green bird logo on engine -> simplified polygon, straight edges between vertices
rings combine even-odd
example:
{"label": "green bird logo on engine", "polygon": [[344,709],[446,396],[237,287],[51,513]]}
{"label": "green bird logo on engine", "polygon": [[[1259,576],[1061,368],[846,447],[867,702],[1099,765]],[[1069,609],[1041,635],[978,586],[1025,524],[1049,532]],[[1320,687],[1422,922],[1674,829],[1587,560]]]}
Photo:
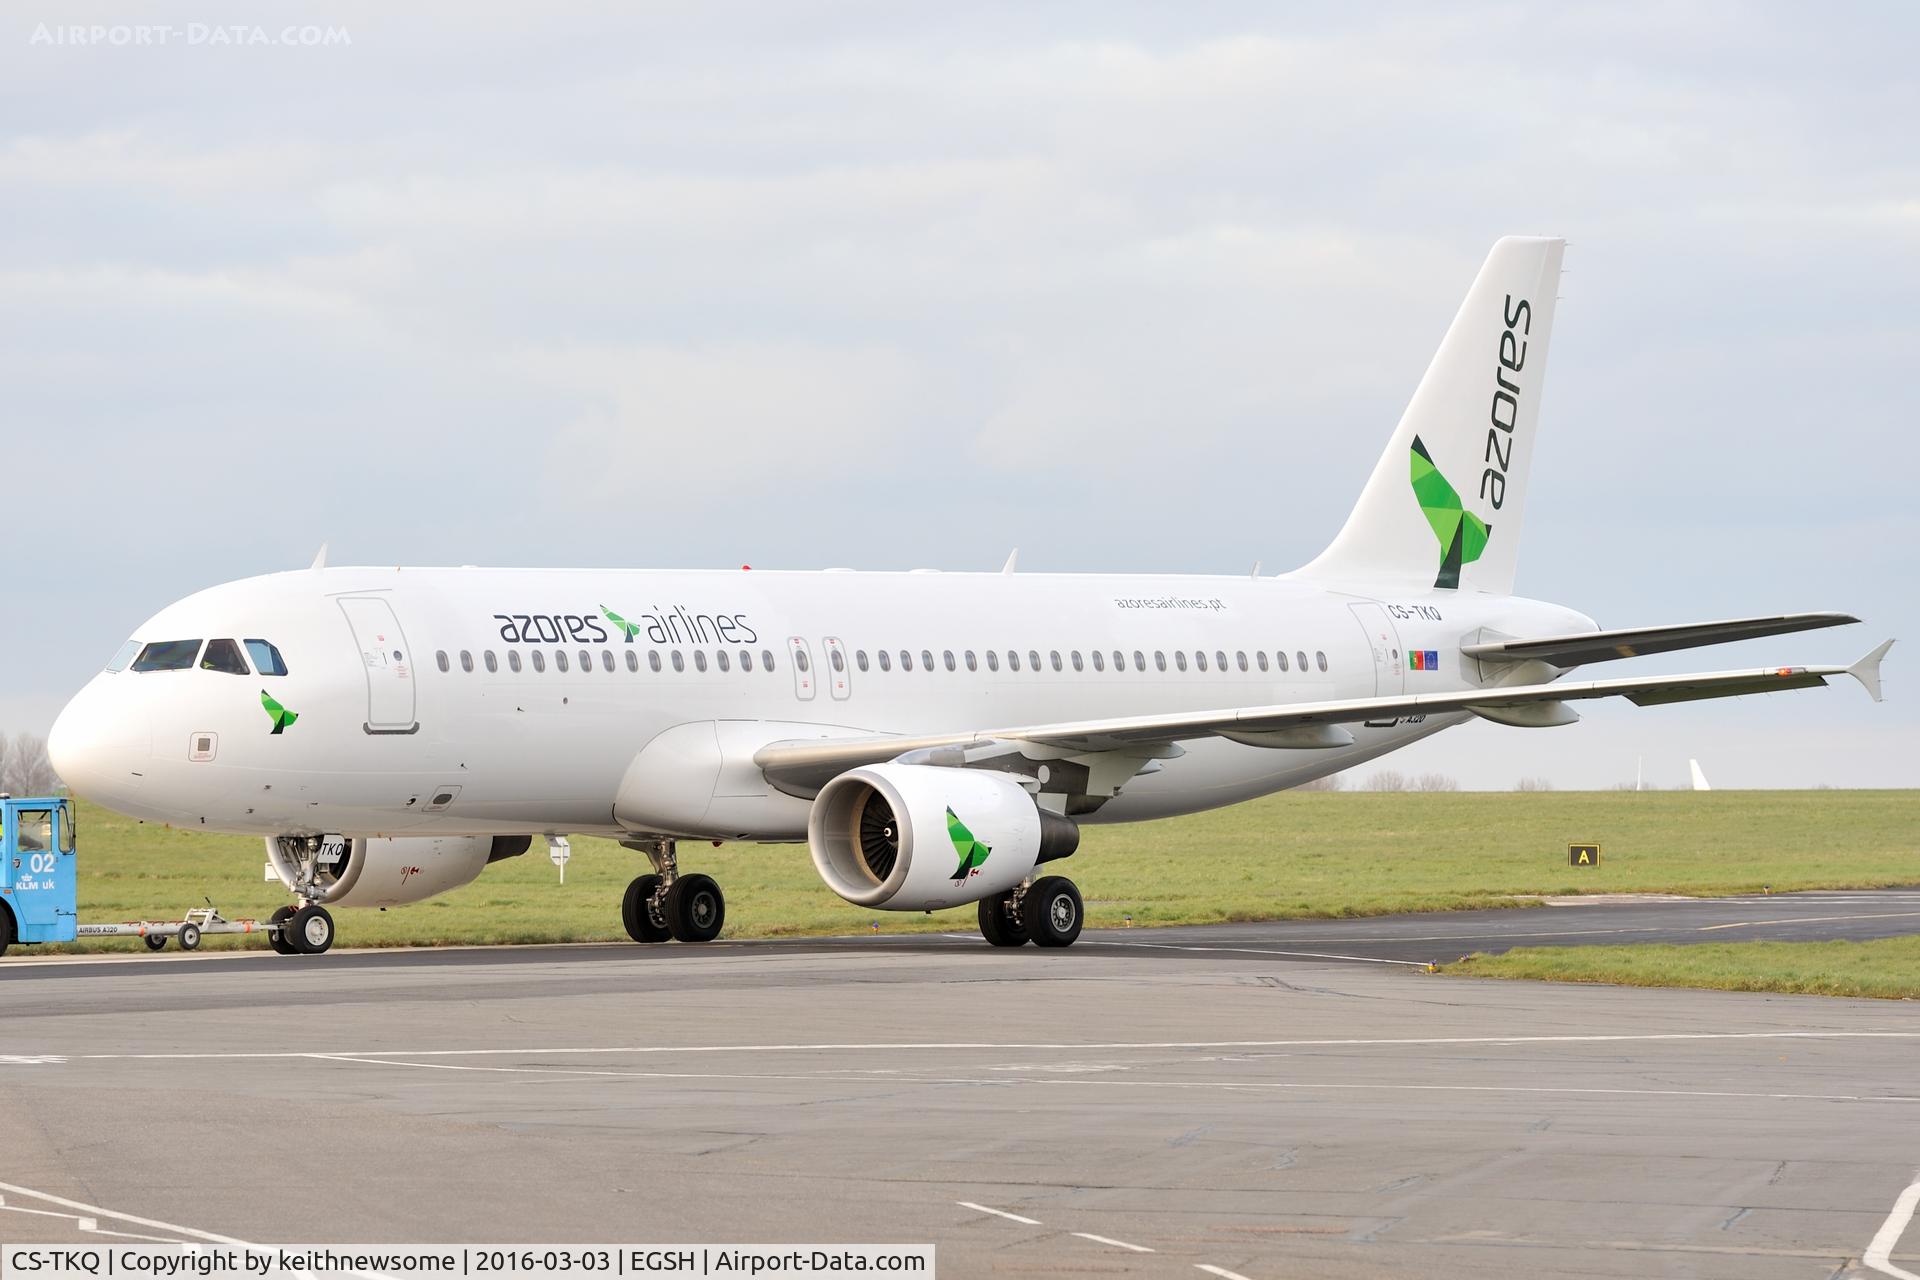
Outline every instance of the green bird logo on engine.
{"label": "green bird logo on engine", "polygon": [[985,843],[977,840],[952,809],[948,807],[946,814],[949,836],[960,861],[952,878],[956,882],[963,881],[978,872],[992,852],[991,847]]}
{"label": "green bird logo on engine", "polygon": [[288,710],[263,689],[261,693],[262,705],[272,721],[271,735],[281,735],[286,728],[297,721],[299,715]]}
{"label": "green bird logo on engine", "polygon": [[1415,496],[1441,547],[1440,567],[1435,583],[1436,588],[1458,589],[1463,566],[1480,558],[1490,537],[1490,526],[1478,516],[1465,510],[1459,494],[1436,467],[1422,440],[1417,435],[1412,442],[1410,454],[1410,480]]}

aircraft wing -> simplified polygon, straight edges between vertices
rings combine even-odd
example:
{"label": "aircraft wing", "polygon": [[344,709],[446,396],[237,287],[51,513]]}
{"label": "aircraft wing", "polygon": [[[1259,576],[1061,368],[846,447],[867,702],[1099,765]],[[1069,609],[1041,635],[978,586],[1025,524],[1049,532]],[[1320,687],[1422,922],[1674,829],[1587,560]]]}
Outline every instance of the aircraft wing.
{"label": "aircraft wing", "polygon": [[[792,794],[809,794],[848,768],[912,756],[919,762],[960,765],[974,763],[977,748],[1014,749],[1043,758],[1111,753],[1147,762],[1157,756],[1178,755],[1178,742],[1214,736],[1279,748],[1339,747],[1353,741],[1341,726],[1463,711],[1514,724],[1529,706],[1550,712],[1567,702],[1620,696],[1642,706],[1824,686],[1832,676],[1853,676],[1877,702],[1881,698],[1879,668],[1893,641],[1888,640],[1852,665],[1777,667],[1584,682],[1561,682],[1114,718],[934,735],[874,735],[774,742],[758,750],[753,759],[773,785]],[[1541,724],[1561,722],[1548,717],[1532,721]]]}
{"label": "aircraft wing", "polygon": [[1843,613],[1815,612],[1630,629],[1609,630],[1544,637],[1499,640],[1462,646],[1463,654],[1486,664],[1538,660],[1564,668],[1614,659],[1652,654],[1814,629],[1858,623],[1858,618]]}

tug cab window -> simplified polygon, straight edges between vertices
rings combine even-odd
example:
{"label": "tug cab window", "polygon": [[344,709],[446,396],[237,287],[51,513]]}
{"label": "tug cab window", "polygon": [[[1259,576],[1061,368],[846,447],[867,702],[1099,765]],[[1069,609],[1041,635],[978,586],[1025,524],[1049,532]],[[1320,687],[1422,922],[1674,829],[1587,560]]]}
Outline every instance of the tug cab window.
{"label": "tug cab window", "polygon": [[133,661],[131,668],[136,673],[155,671],[184,670],[192,667],[201,647],[200,639],[152,642],[148,644]]}
{"label": "tug cab window", "polygon": [[252,659],[256,672],[263,676],[284,676],[288,674],[287,667],[278,648],[264,639],[249,638],[244,641],[245,650]]}
{"label": "tug cab window", "polygon": [[200,662],[201,669],[245,676],[250,674],[246,663],[236,642],[231,639],[222,638],[209,641]]}
{"label": "tug cab window", "polygon": [[49,809],[24,809],[17,812],[17,849],[22,852],[50,852],[53,847],[53,812]]}

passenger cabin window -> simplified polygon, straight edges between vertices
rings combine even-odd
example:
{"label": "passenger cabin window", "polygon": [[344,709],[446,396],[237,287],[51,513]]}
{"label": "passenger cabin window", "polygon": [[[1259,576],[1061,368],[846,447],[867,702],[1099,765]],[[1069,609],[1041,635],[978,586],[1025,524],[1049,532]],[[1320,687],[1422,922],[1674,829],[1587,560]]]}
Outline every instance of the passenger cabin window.
{"label": "passenger cabin window", "polygon": [[137,673],[153,671],[186,670],[192,667],[201,647],[201,639],[150,642],[133,661],[130,669]]}
{"label": "passenger cabin window", "polygon": [[595,668],[591,652],[583,649],[578,652],[580,669],[584,672],[591,671]]}
{"label": "passenger cabin window", "polygon": [[639,669],[639,662],[637,652],[632,649],[626,649],[624,653],[625,664],[629,673],[637,673]]}
{"label": "passenger cabin window", "polygon": [[975,652],[969,649],[964,652],[964,658],[967,669],[971,672],[976,672],[978,669],[978,663]]}
{"label": "passenger cabin window", "polygon": [[1175,665],[1178,670],[1183,672],[1187,670],[1188,663],[1185,652],[1176,650],[1174,654]]}
{"label": "passenger cabin window", "polygon": [[1168,668],[1164,651],[1155,651],[1154,658],[1156,669],[1161,672],[1165,672]]}
{"label": "passenger cabin window", "polygon": [[1295,656],[1298,667],[1300,671],[1305,672],[1308,670],[1308,661],[1304,651],[1297,651]]}
{"label": "passenger cabin window", "polygon": [[1276,656],[1278,670],[1283,673],[1288,672],[1290,668],[1288,655],[1283,651],[1277,651]]}
{"label": "passenger cabin window", "polygon": [[449,672],[451,668],[447,651],[436,651],[436,663],[439,670],[444,673]]}
{"label": "passenger cabin window", "polygon": [[837,647],[829,650],[829,659],[832,669],[836,672],[845,672],[846,664],[842,651]]}
{"label": "passenger cabin window", "polygon": [[1007,662],[1010,671],[1017,672],[1021,670],[1021,661],[1020,656],[1017,651],[1009,650],[1007,654]]}
{"label": "passenger cabin window", "polygon": [[1146,663],[1144,655],[1142,651],[1137,650],[1133,652],[1133,660],[1136,671],[1144,672],[1146,669]]}
{"label": "passenger cabin window", "polygon": [[1124,652],[1115,649],[1112,654],[1113,669],[1117,672],[1124,672],[1126,668],[1126,662]]}
{"label": "passenger cabin window", "polygon": [[474,670],[474,663],[472,655],[470,651],[462,650],[459,656],[462,669],[464,673],[472,673]]}
{"label": "passenger cabin window", "polygon": [[1207,655],[1202,651],[1196,651],[1194,655],[1195,668],[1199,671],[1204,672],[1208,670],[1208,662]]}
{"label": "passenger cabin window", "polygon": [[708,668],[708,664],[707,657],[704,651],[697,649],[693,651],[693,660],[696,671],[702,673],[706,672]]}
{"label": "passenger cabin window", "polygon": [[508,666],[511,672],[518,673],[522,671],[522,664],[520,656],[517,650],[508,650],[507,655]]}
{"label": "passenger cabin window", "polygon": [[[727,673],[730,669],[730,659],[728,653],[723,649],[716,651],[715,661],[719,671]],[[837,651],[834,656],[837,664],[840,656]]]}
{"label": "passenger cabin window", "polygon": [[1269,661],[1265,651],[1257,651],[1255,655],[1258,668],[1261,672],[1265,672],[1269,670]]}
{"label": "passenger cabin window", "polygon": [[116,652],[104,668],[107,673],[116,673],[126,668],[143,646],[137,639],[129,639]]}
{"label": "passenger cabin window", "polygon": [[[738,652],[740,668],[743,672],[750,672],[754,669],[752,655],[750,650],[743,649]],[[861,665],[863,670],[865,669],[864,654]]]}
{"label": "passenger cabin window", "polygon": [[662,671],[662,660],[659,650],[649,650],[648,661],[650,669],[653,673],[658,673]]}
{"label": "passenger cabin window", "polygon": [[1030,650],[1027,656],[1030,669],[1036,672],[1040,672],[1042,668],[1040,656],[1038,650]]}
{"label": "passenger cabin window", "polygon": [[913,664],[911,652],[904,649],[899,652],[899,661],[900,669],[904,672],[909,672],[913,670]]}
{"label": "passenger cabin window", "polygon": [[950,649],[943,652],[943,661],[946,669],[950,672],[956,671],[956,661],[954,653]]}
{"label": "passenger cabin window", "polygon": [[986,650],[985,655],[986,663],[987,667],[990,672],[998,672],[1000,664],[997,651],[991,650]]}
{"label": "passenger cabin window", "polygon": [[1328,671],[1328,662],[1326,654],[1322,651],[1316,651],[1316,659],[1318,670],[1323,673]]}
{"label": "passenger cabin window", "polygon": [[250,673],[239,646],[234,640],[221,638],[210,640],[200,662],[201,669],[245,676]]}
{"label": "passenger cabin window", "polygon": [[807,650],[803,647],[796,646],[793,651],[796,668],[802,673],[810,671],[810,658]]}
{"label": "passenger cabin window", "polygon": [[542,673],[547,669],[543,651],[536,649],[530,651],[530,657],[533,670],[537,673]]}
{"label": "passenger cabin window", "polygon": [[616,663],[610,650],[603,650],[601,653],[602,668],[607,672],[612,673],[616,671]]}
{"label": "passenger cabin window", "polygon": [[261,676],[285,676],[289,671],[277,647],[268,641],[256,638],[248,638],[243,643],[248,655],[251,657],[255,671]]}
{"label": "passenger cabin window", "polygon": [[920,654],[923,669],[929,672],[934,671],[934,664],[931,651],[923,649]]}
{"label": "passenger cabin window", "polygon": [[1091,652],[1091,660],[1095,671],[1105,671],[1105,666],[1104,657],[1101,651],[1096,649]]}
{"label": "passenger cabin window", "polygon": [[569,660],[564,650],[555,650],[553,657],[554,665],[557,672],[566,673],[569,669]]}
{"label": "passenger cabin window", "polygon": [[[855,651],[855,663],[858,670],[866,673],[869,669],[869,661],[867,653],[863,648]],[[744,650],[743,652],[743,663],[744,661]]]}
{"label": "passenger cabin window", "polygon": [[[1216,651],[1215,658],[1217,669],[1224,673],[1228,670],[1228,661],[1224,651]],[[1244,659],[1241,664],[1244,668]]]}
{"label": "passenger cabin window", "polygon": [[890,672],[892,667],[892,662],[889,652],[885,650],[877,650],[877,657],[879,668],[882,672]]}
{"label": "passenger cabin window", "polygon": [[488,673],[498,673],[498,661],[494,651],[488,650],[483,652],[483,659],[484,665]]}
{"label": "passenger cabin window", "polygon": [[670,652],[671,664],[675,672],[685,672],[685,661],[682,652],[677,649]]}
{"label": "passenger cabin window", "polygon": [[763,649],[761,655],[762,664],[764,670],[770,673],[775,672],[775,663],[773,654],[770,649]]}

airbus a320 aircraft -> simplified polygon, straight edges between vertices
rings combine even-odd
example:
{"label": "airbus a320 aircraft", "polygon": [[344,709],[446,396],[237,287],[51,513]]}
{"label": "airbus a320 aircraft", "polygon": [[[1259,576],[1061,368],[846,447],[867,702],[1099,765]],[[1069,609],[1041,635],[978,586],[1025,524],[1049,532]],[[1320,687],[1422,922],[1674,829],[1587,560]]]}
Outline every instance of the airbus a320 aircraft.
{"label": "airbus a320 aircraft", "polygon": [[126,814],[189,829],[263,835],[270,864],[299,902],[275,913],[269,938],[281,952],[324,952],[335,936],[328,908],[409,904],[475,880],[491,862],[525,853],[534,836],[607,835],[651,861],[620,904],[626,930],[638,942],[712,940],[725,918],[720,886],[679,863],[677,841],[804,841],[828,887],[861,907],[918,911],[977,903],[980,932],[994,945],[1071,945],[1084,919],[1075,885],[1046,866],[1074,853],[1081,824],[1145,820],[1232,804],[1352,767],[1475,717],[1529,729],[1572,724],[1578,700],[1618,696],[1643,705],[1804,688],[1850,674],[1877,700],[1884,643],[1856,663],[1575,682],[1561,678],[1584,664],[1857,621],[1826,612],[1605,631],[1577,610],[1512,594],[1563,241],[1508,237],[1495,245],[1343,528],[1317,560],[1279,577],[911,573],[346,568],[315,566],[211,587],[156,613],[62,712],[48,743],[57,772],[79,793]]}

